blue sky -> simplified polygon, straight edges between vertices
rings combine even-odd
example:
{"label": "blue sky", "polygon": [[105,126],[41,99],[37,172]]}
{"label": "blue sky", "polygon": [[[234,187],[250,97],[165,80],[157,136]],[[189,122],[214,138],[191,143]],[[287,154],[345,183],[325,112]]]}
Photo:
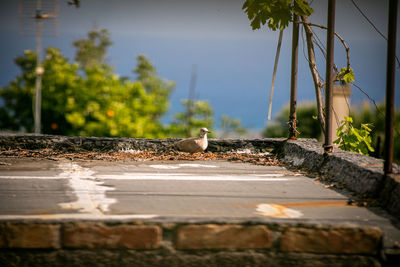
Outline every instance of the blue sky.
{"label": "blue sky", "polygon": [[[136,64],[135,57],[139,54],[146,54],[151,62],[155,65],[160,77],[177,82],[176,89],[171,98],[170,113],[166,116],[165,121],[182,108],[179,100],[187,98],[192,66],[197,65],[196,95],[198,99],[208,100],[213,107],[217,119],[224,114],[241,119],[244,126],[261,130],[267,123],[267,113],[273,66],[278,36],[278,32],[274,32],[265,28],[253,32],[246,15],[241,8],[244,1],[240,0],[185,0],[143,0],[139,1],[133,0],[81,0],[81,7],[77,9],[67,4],[68,0],[59,0],[58,31],[47,29],[48,36],[43,39],[43,45],[56,47],[72,60],[75,52],[71,44],[76,39],[84,38],[87,32],[95,28],[105,28],[110,31],[113,44],[108,53],[109,63],[115,67],[116,73],[134,78],[132,71]],[[355,72],[357,84],[378,102],[384,101],[386,68],[386,42],[365,20],[354,7],[350,0],[336,0],[336,30],[346,41],[350,47],[351,65]],[[18,0],[2,0],[0,4],[0,32],[3,40],[0,44],[0,86],[4,86],[20,72],[13,62],[14,57],[27,49],[35,49],[34,27],[20,27],[20,22],[28,24],[33,22],[18,15]],[[289,102],[291,43],[291,26],[285,30],[275,87],[272,115],[276,115]],[[298,95],[299,102],[315,101],[314,90],[308,64],[303,55],[302,39],[300,37]],[[383,33],[387,35],[387,1],[355,0],[358,5]],[[311,22],[326,25],[326,8],[327,0],[317,0],[312,3],[315,12],[310,18]],[[346,56],[340,42],[335,40],[335,61],[339,68],[345,65]],[[359,104],[368,99],[354,87],[351,104]],[[399,76],[399,68],[396,72],[396,105],[400,107]],[[319,70],[323,78],[325,66],[322,54],[317,52]],[[326,31],[315,29],[319,37],[324,42],[326,35]],[[19,33],[23,29],[31,36],[23,36]],[[53,24],[49,19],[47,27],[52,29]],[[35,0],[20,1],[34,4]],[[398,41],[397,52],[400,47]]]}

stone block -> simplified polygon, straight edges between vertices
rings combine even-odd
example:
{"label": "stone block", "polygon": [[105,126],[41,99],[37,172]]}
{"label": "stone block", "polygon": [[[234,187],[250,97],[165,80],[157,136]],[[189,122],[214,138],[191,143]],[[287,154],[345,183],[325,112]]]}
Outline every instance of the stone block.
{"label": "stone block", "polygon": [[253,226],[239,225],[222,225],[209,224],[205,225],[188,225],[180,227],[177,231],[177,237],[176,242],[177,248],[182,250],[205,249],[266,249],[271,248],[273,240],[271,231],[266,226],[258,225]]}
{"label": "stone block", "polygon": [[12,248],[35,249],[40,249],[59,248],[59,225],[46,224],[28,223],[6,223],[0,225],[0,248]]}
{"label": "stone block", "polygon": [[65,225],[62,232],[62,246],[68,248],[97,248],[114,249],[118,248],[135,249],[154,249],[159,247],[162,237],[162,229],[158,226],[144,225],[140,226],[136,225],[107,225],[100,223],[74,223],[76,224]]}
{"label": "stone block", "polygon": [[334,228],[321,229],[291,228],[287,229],[280,237],[280,250],[286,252],[314,253],[329,254],[363,254],[376,255],[380,250],[382,242],[382,232],[380,228],[376,227],[344,228],[336,227]]}

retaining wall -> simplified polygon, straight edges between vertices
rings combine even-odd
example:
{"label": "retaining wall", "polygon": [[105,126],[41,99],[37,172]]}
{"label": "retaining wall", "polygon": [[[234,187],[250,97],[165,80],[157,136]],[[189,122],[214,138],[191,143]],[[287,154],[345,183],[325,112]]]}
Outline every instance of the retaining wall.
{"label": "retaining wall", "polygon": [[[258,219],[247,221],[221,218],[217,221],[186,218],[184,222],[166,218],[157,220],[125,221],[51,221],[45,220],[27,221],[9,220],[0,222],[0,266],[169,266],[353,266],[380,266],[398,260],[384,259],[382,249],[382,231],[376,227],[363,227],[355,225],[337,225],[291,222],[281,222]],[[343,184],[350,190],[359,194],[379,199],[387,210],[400,218],[400,182],[398,174],[386,177],[382,172],[384,161],[336,149],[331,155],[325,155],[321,144],[312,139],[302,139],[291,141],[283,139],[236,140],[209,140],[208,152],[219,152],[272,153],[277,155],[283,162],[328,176]],[[100,151],[163,151],[178,139],[149,139],[72,137],[41,135],[0,135],[0,150],[27,149],[49,149],[69,152]],[[395,164],[395,172],[399,173],[399,167]]]}
{"label": "retaining wall", "polygon": [[161,222],[144,223],[132,222],[117,223],[113,222],[6,222],[0,223],[0,266],[6,266],[173,266],[381,266],[382,232],[378,227],[315,225],[265,223],[259,221],[230,223],[212,222],[192,222],[191,223]]}

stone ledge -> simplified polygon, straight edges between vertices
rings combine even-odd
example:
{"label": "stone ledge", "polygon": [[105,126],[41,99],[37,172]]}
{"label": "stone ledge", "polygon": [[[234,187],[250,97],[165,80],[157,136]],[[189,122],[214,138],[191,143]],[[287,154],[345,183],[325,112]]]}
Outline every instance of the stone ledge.
{"label": "stone ledge", "polygon": [[127,249],[155,249],[160,246],[162,231],[159,226],[148,225],[144,226],[132,225],[108,225],[101,223],[76,223],[72,224],[63,225],[61,234],[62,238],[61,247],[79,249],[86,248]]}
{"label": "stone ledge", "polygon": [[207,224],[205,225],[186,225],[181,227],[177,230],[176,245],[177,249],[187,250],[204,249],[267,249],[272,247],[273,240],[271,231],[266,226],[258,225],[251,226],[235,225],[225,225]]}
{"label": "stone ledge", "polygon": [[[380,228],[371,226],[312,224],[303,224],[289,223],[283,224],[269,223],[259,224],[237,223],[233,224],[227,223],[218,224],[207,222],[194,224],[183,221],[178,223],[156,223],[151,221],[115,223],[89,222],[66,223],[8,222],[0,222],[0,249],[13,249],[17,248],[28,249],[44,248],[49,249],[118,249],[151,250],[160,249],[162,244],[166,242],[172,244],[172,249],[183,250],[258,250],[280,252],[300,252],[322,254],[331,254],[378,255],[383,248],[382,243],[383,234]],[[162,232],[173,233],[163,235]]]}
{"label": "stone ledge", "polygon": [[25,223],[0,223],[0,248],[11,248],[34,249],[53,249],[60,248],[60,236],[59,232],[60,226],[51,224]]}
{"label": "stone ledge", "polygon": [[284,141],[278,152],[280,160],[284,162],[300,168],[305,168],[310,171],[316,171],[323,175],[327,175],[335,179],[336,182],[343,183],[347,189],[360,195],[380,200],[384,208],[390,213],[400,219],[400,181],[399,177],[400,169],[399,165],[393,164],[393,169],[395,174],[385,177],[383,170],[383,160],[350,152],[345,151],[335,148],[333,153],[329,155],[324,154],[322,144],[313,139],[298,139],[298,140]]}
{"label": "stone ledge", "polygon": [[[72,152],[93,151],[126,151],[130,152],[139,151],[163,151],[166,147],[181,139],[151,139],[129,138],[86,137],[73,137],[49,135],[23,134],[4,134],[0,136],[0,150],[19,149],[27,149],[31,150],[44,149],[50,149],[60,151]],[[209,139],[209,145],[206,151],[211,152],[240,152],[255,153],[270,152],[278,147],[286,139],[282,138],[264,138],[262,139]]]}

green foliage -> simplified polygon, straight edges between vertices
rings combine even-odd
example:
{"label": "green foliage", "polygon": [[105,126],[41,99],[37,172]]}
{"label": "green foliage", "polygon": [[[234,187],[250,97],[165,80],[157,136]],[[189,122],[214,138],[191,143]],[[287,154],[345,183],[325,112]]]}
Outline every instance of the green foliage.
{"label": "green foliage", "polygon": [[[47,48],[43,65],[45,72],[42,78],[42,111],[43,131],[46,133],[53,133],[58,134],[62,132],[68,132],[70,126],[65,118],[66,108],[65,110],[67,96],[73,92],[78,90],[81,79],[77,74],[78,68],[78,64],[70,64],[66,58],[61,55],[57,49],[51,48]],[[0,108],[0,128],[16,131],[22,130],[30,132],[33,130],[33,115],[32,106],[35,89],[35,84],[36,76],[35,72],[36,64],[36,56],[34,52],[27,50],[23,55],[19,56],[15,59],[15,63],[21,68],[21,74],[17,77],[5,87],[0,88],[0,97],[4,102],[4,106]]]}
{"label": "green foliage", "polygon": [[145,55],[137,55],[137,65],[135,69],[134,68],[134,73],[137,74],[137,79],[143,86],[147,94],[151,95],[153,100],[153,106],[156,106],[156,110],[154,110],[153,115],[153,120],[159,121],[164,114],[168,111],[169,105],[169,98],[175,87],[175,83],[173,82],[162,79],[157,76],[157,73],[155,68],[150,61],[148,61]]}
{"label": "green foliage", "polygon": [[[383,104],[378,105],[378,109],[374,106],[365,103],[361,107],[357,106],[351,109],[350,114],[354,121],[353,125],[358,128],[360,128],[362,123],[373,124],[374,128],[371,134],[372,144],[375,149],[374,156],[377,157],[382,157],[383,146],[384,142],[385,130],[385,117],[384,113],[385,109],[385,105]],[[395,129],[394,134],[394,160],[398,163],[400,163],[400,137],[399,133],[400,129],[400,110],[395,108],[394,125]],[[379,149],[377,146],[379,142],[380,145]],[[378,142],[378,139],[382,141]]]}
{"label": "green foliage", "polygon": [[246,134],[247,132],[246,128],[245,128],[241,125],[241,121],[238,119],[233,119],[226,115],[222,115],[221,117],[221,121],[219,127],[220,130],[222,130],[222,134],[221,136],[222,138],[226,138],[229,134],[234,133],[232,134],[237,134],[240,136],[242,136]]}
{"label": "green foliage", "polygon": [[[321,139],[321,129],[318,120],[316,119],[317,111],[316,105],[310,104],[299,104],[296,109],[297,117],[297,129],[299,138],[312,138]],[[263,130],[262,135],[265,137],[287,137],[289,133],[289,128],[288,124],[289,116],[289,106],[287,106],[281,110],[281,111],[276,117],[272,123],[271,123]]]}
{"label": "green foliage", "polygon": [[[161,138],[166,136],[166,129],[161,122],[161,117],[168,111],[168,101],[170,94],[174,88],[174,84],[157,77],[155,69],[145,56],[138,56],[138,65],[135,70],[139,75],[139,79],[135,81],[120,77],[112,72],[112,68],[100,60],[105,58],[106,53],[95,53],[84,54],[84,50],[79,48],[77,53],[86,60],[84,64],[70,63],[56,48],[47,48],[43,65],[44,71],[42,82],[42,132],[48,134],[76,135],[89,136],[115,136]],[[33,127],[32,101],[33,101],[36,76],[35,72],[36,64],[36,54],[32,51],[26,51],[23,56],[18,56],[15,61],[21,70],[21,74],[14,79],[10,84],[0,89],[0,97],[4,102],[4,106],[0,108],[0,129],[31,132]],[[90,47],[97,46],[88,42],[94,40],[89,33],[89,39],[80,41]],[[110,43],[104,35],[102,45]],[[154,71],[150,72],[144,66],[151,66]]]}
{"label": "green foliage", "polygon": [[[374,148],[375,152],[371,153],[376,157],[382,158],[382,149],[384,142],[385,124],[384,105],[378,105],[378,110],[373,106],[365,104],[361,107],[357,106],[351,109],[350,116],[353,120],[352,127],[359,129],[363,129],[362,124],[367,124],[367,128],[370,123],[374,125],[373,129],[369,134],[371,138],[370,145]],[[317,120],[312,118],[316,113],[316,106],[308,104],[306,105],[302,104],[297,107],[298,132],[299,131],[298,137],[308,137],[320,139],[321,137],[321,131]],[[285,107],[275,119],[274,123],[271,123],[264,129],[263,134],[264,137],[288,137],[288,127],[287,123],[289,115],[289,107]],[[395,109],[395,119],[394,123],[395,127],[394,136],[394,160],[398,163],[400,163],[400,137],[399,133],[400,129],[400,110]],[[378,142],[378,138],[380,138],[380,149],[376,149]]]}
{"label": "green foliage", "polygon": [[301,15],[308,16],[313,13],[313,9],[308,5],[307,1],[303,0],[246,0],[242,8],[247,14],[251,24],[253,30],[260,29],[261,25],[265,25],[268,21],[268,27],[274,31],[278,29],[282,30],[287,27],[289,23],[292,19],[293,14],[303,16]]}
{"label": "green foliage", "polygon": [[82,39],[74,41],[73,44],[76,47],[77,51],[75,56],[75,60],[81,64],[85,68],[89,67],[98,66],[102,64],[106,64],[106,60],[107,48],[112,45],[109,32],[105,29],[100,30],[93,30],[88,32],[87,39]]}
{"label": "green foliage", "polygon": [[353,69],[352,68],[342,67],[339,73],[337,74],[336,79],[342,81],[344,81],[346,83],[350,83],[354,81],[355,80],[354,75]]}
{"label": "green foliage", "polygon": [[[211,130],[214,123],[213,116],[213,111],[211,105],[206,101],[197,101],[183,100],[182,104],[185,108],[185,112],[178,113],[174,116],[174,120],[169,127],[168,130],[171,135],[175,137],[187,137],[198,136],[200,128],[205,127]],[[214,136],[211,132],[210,137]]]}
{"label": "green foliage", "polygon": [[371,130],[371,124],[361,124],[361,128],[355,128],[353,125],[353,118],[345,116],[345,119],[341,123],[337,129],[337,133],[338,139],[335,140],[334,143],[339,145],[339,148],[346,151],[357,152],[364,155],[368,155],[370,150],[372,153],[374,150],[371,145],[371,138],[370,134]]}

